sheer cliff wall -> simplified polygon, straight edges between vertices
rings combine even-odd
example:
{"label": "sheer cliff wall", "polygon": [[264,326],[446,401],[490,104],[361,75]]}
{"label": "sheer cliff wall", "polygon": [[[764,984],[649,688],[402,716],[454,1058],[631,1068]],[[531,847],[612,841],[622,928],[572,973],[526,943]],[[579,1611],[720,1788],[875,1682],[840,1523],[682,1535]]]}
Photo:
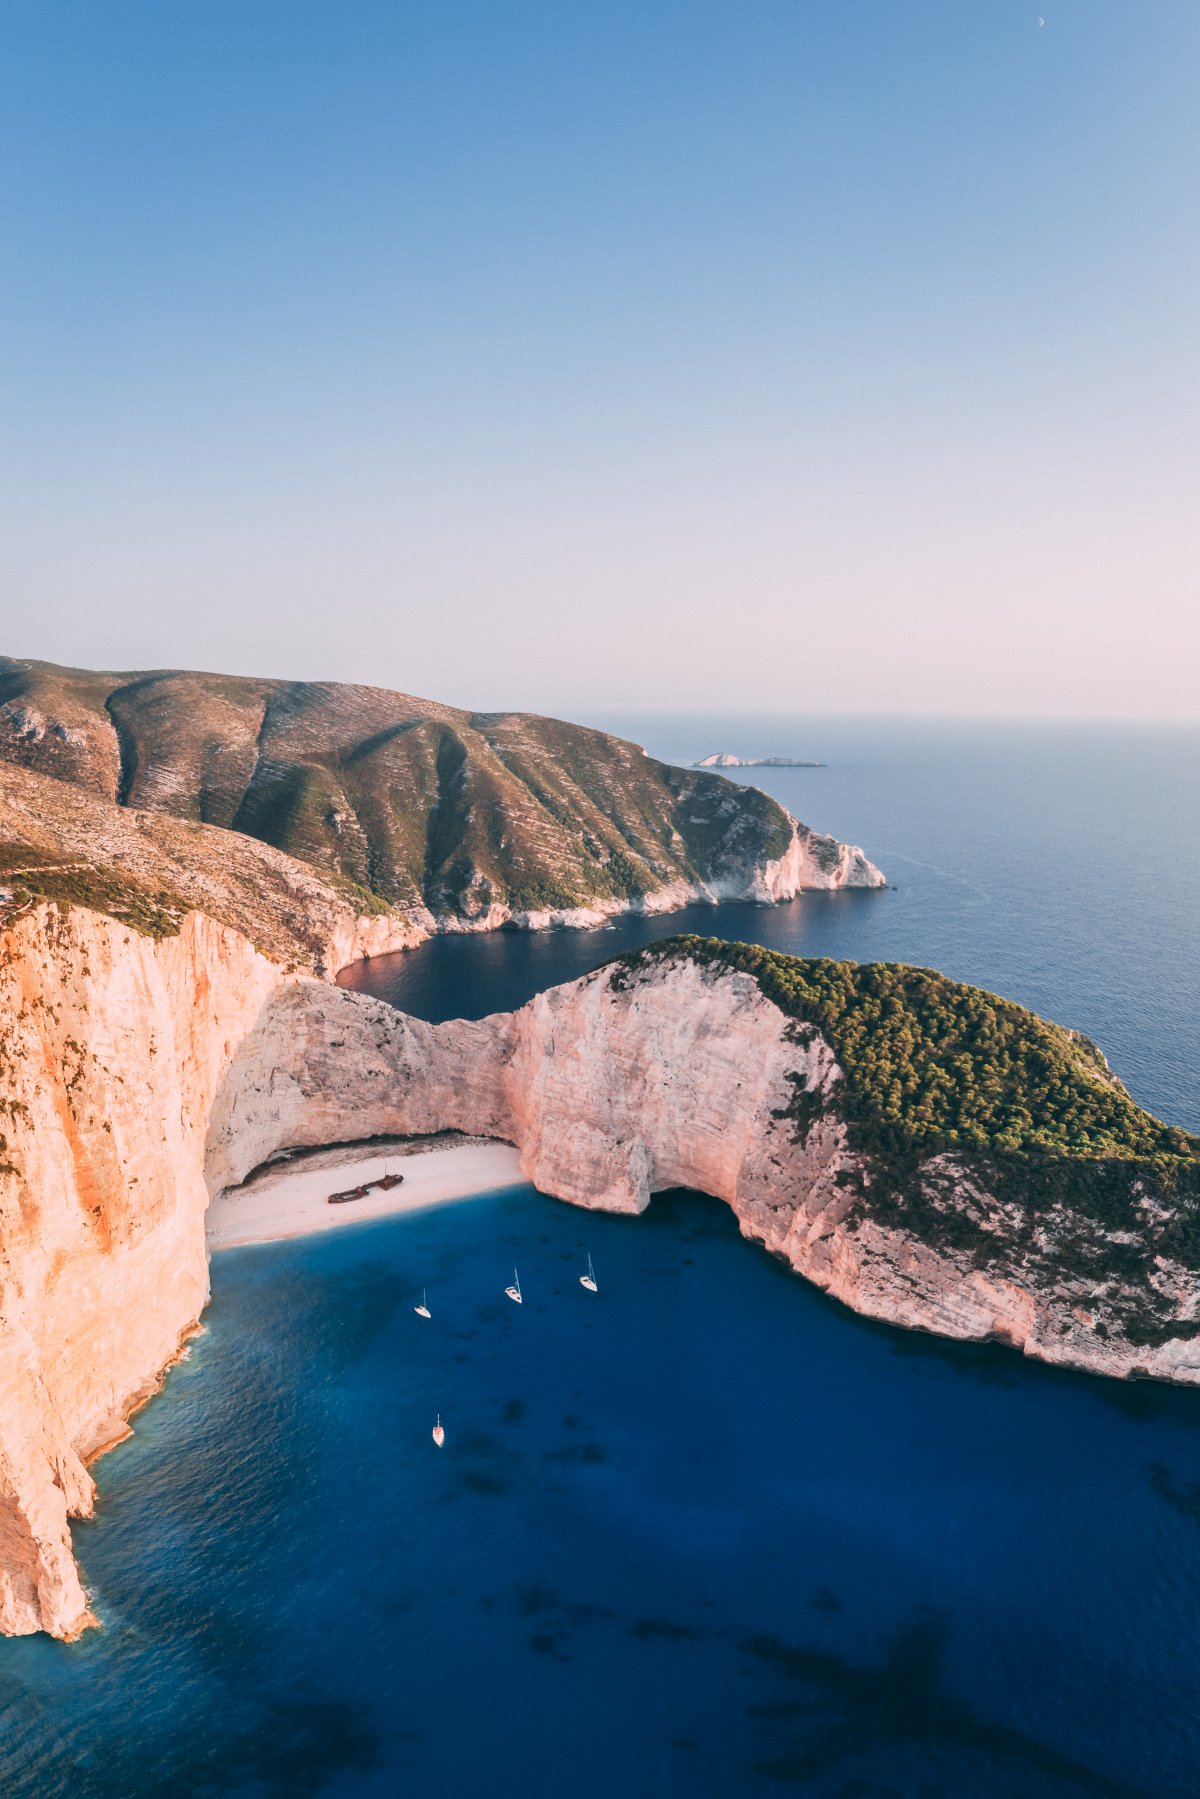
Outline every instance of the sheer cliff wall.
{"label": "sheer cliff wall", "polygon": [[66,1517],[90,1515],[94,1495],[87,1459],[125,1433],[127,1416],[155,1387],[200,1313],[209,1291],[204,1235],[203,1149],[218,1083],[272,988],[289,978],[238,935],[197,912],[188,915],[179,934],[157,942],[90,911],[40,906],[0,933],[0,1410],[0,1631],[43,1629],[70,1636],[89,1620],[73,1558]]}
{"label": "sheer cliff wall", "polygon": [[[1185,1334],[1143,1349],[1094,1331],[1078,1291],[982,1271],[967,1258],[876,1221],[861,1201],[861,1170],[833,1104],[798,1128],[796,1094],[833,1096],[844,1076],[820,1031],[784,1016],[748,974],[671,956],[631,981],[609,968],[546,994],[515,1014],[432,1026],[268,960],[235,932],[193,912],[177,934],[155,941],[93,912],[39,905],[0,932],[0,1513],[0,1631],[75,1635],[92,1620],[70,1544],[69,1517],[89,1515],[95,1496],[87,1459],[118,1438],[198,1320],[209,1292],[203,1221],[208,1198],[284,1148],[455,1129],[515,1142],[527,1177],[543,1191],[580,1205],[637,1213],[656,1189],[690,1185],[729,1203],[743,1230],[849,1306],[870,1316],[958,1338],[999,1338],[1037,1357],[1108,1374],[1200,1381],[1200,1346]],[[988,1198],[964,1176],[961,1204],[978,1209]],[[1181,1319],[1200,1306],[1194,1282],[1179,1298]]]}
{"label": "sheer cliff wall", "polygon": [[[417,1133],[456,1128],[516,1143],[525,1175],[539,1190],[579,1205],[637,1213],[656,1191],[685,1185],[729,1203],[744,1235],[766,1246],[808,1279],[863,1315],[953,1338],[1002,1341],[1040,1359],[1105,1374],[1200,1382],[1200,1339],[1186,1333],[1200,1303],[1200,1282],[1187,1276],[1175,1293],[1183,1334],[1148,1346],[1098,1332],[1086,1299],[1099,1277],[1036,1282],[1013,1260],[983,1270],[965,1250],[933,1244],[871,1216],[869,1166],[850,1148],[836,1100],[844,1075],[823,1034],[784,1016],[750,975],[677,957],[626,985],[610,967],[540,996],[516,1014],[431,1027],[364,998],[306,983],[273,994],[217,1095],[208,1150],[209,1186],[231,1186],[278,1149],[384,1132]],[[970,1164],[949,1171],[950,1204],[979,1217],[1000,1208]],[[796,1093],[824,1101],[802,1131],[796,1122]]]}

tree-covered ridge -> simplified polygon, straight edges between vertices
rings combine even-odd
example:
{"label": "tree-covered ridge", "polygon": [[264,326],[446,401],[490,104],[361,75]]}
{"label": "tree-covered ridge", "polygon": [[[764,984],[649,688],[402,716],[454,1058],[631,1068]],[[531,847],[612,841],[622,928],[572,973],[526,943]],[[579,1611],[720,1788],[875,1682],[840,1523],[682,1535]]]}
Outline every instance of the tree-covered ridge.
{"label": "tree-covered ridge", "polygon": [[1081,1306],[1094,1331],[1144,1345],[1200,1334],[1200,1323],[1182,1297],[1200,1270],[1200,1138],[1164,1124],[1135,1104],[1092,1043],[1012,1002],[923,968],[791,958],[750,945],[682,935],[619,958],[607,978],[618,991],[675,957],[750,975],[799,1032],[815,1028],[829,1041],[844,1078],[828,1095],[809,1091],[797,1076],[790,1102],[776,1114],[802,1143],[819,1119],[831,1115],[846,1126],[847,1145],[859,1160],[836,1176],[850,1206],[847,1216],[904,1231],[941,1253],[1027,1287],[1057,1292],[1066,1305]]}
{"label": "tree-covered ridge", "polygon": [[869,1131],[873,1142],[927,1150],[980,1150],[1091,1158],[1197,1157],[1200,1140],[1145,1113],[1111,1074],[1093,1044],[1010,1001],[929,970],[901,964],[856,964],[825,959],[796,959],[754,946],[683,935],[620,958],[617,967],[629,970],[675,955],[748,973],[785,1015],[818,1028],[831,1044],[846,1081],[838,1107],[848,1124]]}

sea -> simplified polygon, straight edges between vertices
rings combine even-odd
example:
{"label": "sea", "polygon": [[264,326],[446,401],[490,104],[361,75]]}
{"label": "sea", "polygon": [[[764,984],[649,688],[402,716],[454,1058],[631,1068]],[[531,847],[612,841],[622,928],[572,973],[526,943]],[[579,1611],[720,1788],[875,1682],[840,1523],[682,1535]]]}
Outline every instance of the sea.
{"label": "sea", "polygon": [[[1200,1393],[1045,1369],[1000,1346],[956,1345],[860,1320],[739,1238],[729,1210],[698,1193],[659,1194],[641,1219],[590,1215],[520,1186],[393,1220],[216,1256],[206,1328],[122,1445],[98,1463],[98,1514],[74,1533],[100,1627],[70,1646],[38,1638],[0,1642],[0,1792],[24,1799],[283,1795],[718,1799],[799,1792],[829,1799],[1189,1799],[1200,1792]],[[687,762],[714,751],[813,758],[824,767],[738,770],[814,826],[859,843],[889,876],[885,892],[809,895],[778,909],[731,905],[582,932],[447,938],[349,972],[346,983],[436,1020],[503,1009],[630,946],[682,928],[758,941],[790,953],[918,962],[1009,996],[1093,1036],[1139,1101],[1173,1122],[1200,1129],[1200,732],[665,713],[594,717],[664,757]],[[503,1296],[516,1265],[526,1303]],[[600,1291],[579,1286],[591,1254]]]}

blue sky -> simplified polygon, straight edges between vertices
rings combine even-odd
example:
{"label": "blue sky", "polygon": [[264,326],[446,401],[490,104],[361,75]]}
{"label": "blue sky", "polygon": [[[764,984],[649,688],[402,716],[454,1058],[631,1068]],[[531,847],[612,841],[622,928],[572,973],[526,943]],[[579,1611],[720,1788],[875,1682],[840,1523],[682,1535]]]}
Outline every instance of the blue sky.
{"label": "blue sky", "polygon": [[653,705],[1174,717],[1200,716],[1196,521],[1200,13],[1190,0],[1041,0],[956,0],[756,0],[522,5],[308,0],[72,5],[0,4],[0,604],[7,652],[114,667],[178,665],[374,681],[469,704],[558,710]]}

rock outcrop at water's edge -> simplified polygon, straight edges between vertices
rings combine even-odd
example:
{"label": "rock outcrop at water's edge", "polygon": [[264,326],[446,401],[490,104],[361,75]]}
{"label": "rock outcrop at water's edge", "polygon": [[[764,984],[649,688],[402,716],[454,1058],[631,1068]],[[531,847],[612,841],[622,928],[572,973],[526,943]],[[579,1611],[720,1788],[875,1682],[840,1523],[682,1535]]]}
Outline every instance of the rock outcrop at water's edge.
{"label": "rock outcrop at water's edge", "polygon": [[[1011,1194],[989,1188],[986,1162],[959,1154],[928,1159],[923,1174],[932,1195],[904,1223],[856,1134],[845,1100],[846,1074],[829,1034],[782,1010],[755,974],[679,944],[618,962],[538,998],[515,1014],[432,1026],[263,956],[238,932],[194,912],[158,940],[90,911],[41,903],[0,930],[0,1133],[0,1629],[74,1635],[91,1619],[70,1546],[68,1518],[92,1509],[88,1457],[119,1436],[197,1321],[207,1296],[203,1217],[209,1193],[233,1186],[278,1150],[370,1137],[458,1130],[516,1143],[528,1178],[543,1191],[583,1206],[637,1213],[657,1189],[692,1186],[730,1204],[742,1230],[861,1314],[957,1338],[998,1338],[1042,1359],[1099,1373],[1200,1383],[1200,1278],[1166,1253],[1144,1256],[1154,1294],[1130,1286],[1133,1248],[1154,1250],[1164,1209],[1151,1197],[1142,1235],[1072,1215],[1061,1229],[1062,1195],[1010,1230]],[[1053,1268],[1035,1239],[1056,1233],[1078,1246],[1090,1273]],[[1133,1302],[1154,1312],[1153,1330],[1123,1334]],[[1079,1050],[1082,1081],[1108,1081],[1093,1051]]]}
{"label": "rock outcrop at water's edge", "polygon": [[271,990],[287,978],[240,935],[198,913],[189,913],[179,933],[157,942],[91,911],[43,906],[0,931],[0,1407],[0,1630],[11,1634],[43,1629],[69,1638],[91,1620],[71,1549],[67,1517],[90,1515],[94,1495],[87,1459],[125,1434],[128,1415],[148,1396],[198,1320],[206,1299],[204,1146],[219,1082]]}
{"label": "rock outcrop at water's edge", "polygon": [[664,912],[699,899],[785,900],[807,888],[882,887],[886,880],[860,850],[798,824],[778,801],[756,788],[663,763],[628,741],[564,721],[509,712],[472,713],[390,690],[326,682],[287,682],[168,670],[118,674],[74,669],[0,656],[0,775],[41,777],[101,808],[271,848],[393,922],[393,933],[595,924],[619,912]]}
{"label": "rock outcrop at water's edge", "polygon": [[585,906],[518,910],[507,904],[492,902],[485,910],[469,916],[456,913],[426,919],[431,931],[451,934],[488,931],[511,926],[519,929],[592,928],[624,913],[658,917],[696,903],[742,901],[766,905],[785,903],[808,891],[882,888],[887,879],[858,846],[849,845],[790,820],[790,840],[780,855],[734,865],[704,881],[674,880],[636,897],[598,899]]}
{"label": "rock outcrop at water's edge", "polygon": [[[1160,1256],[1152,1299],[1157,1312],[1178,1321],[1180,1336],[1159,1325],[1156,1342],[1132,1342],[1119,1333],[1121,1287],[1095,1259],[1128,1262],[1128,1233],[1071,1220],[1094,1270],[1083,1277],[1031,1257],[1021,1243],[1026,1222],[1007,1233],[1004,1200],[989,1192],[979,1157],[930,1157],[923,1175],[933,1194],[917,1228],[897,1225],[894,1207],[872,1197],[875,1162],[855,1147],[838,1102],[845,1078],[826,1036],[785,1016],[748,973],[702,963],[670,947],[628,983],[621,962],[540,996],[515,1014],[431,1026],[369,999],[303,984],[274,995],[231,1069],[215,1105],[208,1149],[210,1186],[230,1187],[280,1148],[389,1132],[420,1134],[449,1128],[515,1142],[525,1174],[541,1191],[583,1206],[638,1213],[654,1191],[690,1186],[729,1203],[742,1229],[810,1280],[864,1315],[954,1338],[1000,1339],[1037,1358],[1104,1374],[1200,1382],[1200,1277]],[[932,1210],[967,1228],[945,1234],[929,1227]],[[981,1263],[971,1237],[995,1243],[996,1256]]]}

